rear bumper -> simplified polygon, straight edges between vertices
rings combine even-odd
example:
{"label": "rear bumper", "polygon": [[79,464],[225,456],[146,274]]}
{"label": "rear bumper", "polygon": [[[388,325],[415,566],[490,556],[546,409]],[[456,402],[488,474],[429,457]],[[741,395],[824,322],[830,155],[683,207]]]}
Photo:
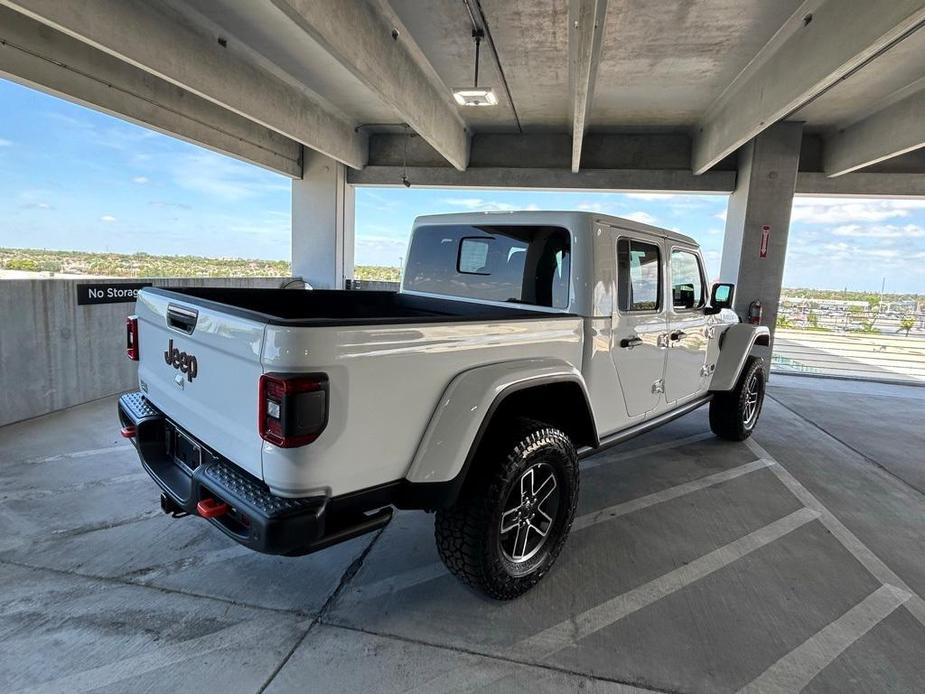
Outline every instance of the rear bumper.
{"label": "rear bumper", "polygon": [[[320,496],[291,499],[273,495],[265,483],[242,470],[182,429],[146,400],[142,392],[134,392],[121,396],[118,407],[119,418],[123,428],[134,427],[133,441],[143,466],[167,498],[165,509],[172,505],[191,515],[199,515],[197,508],[200,502],[210,499],[228,506],[227,512],[207,520],[237,542],[259,552],[286,555],[307,554],[384,526],[391,519],[391,509],[384,509],[373,515],[330,513],[328,497]],[[176,460],[173,450],[174,429],[201,448],[201,462],[195,465],[182,464]]]}

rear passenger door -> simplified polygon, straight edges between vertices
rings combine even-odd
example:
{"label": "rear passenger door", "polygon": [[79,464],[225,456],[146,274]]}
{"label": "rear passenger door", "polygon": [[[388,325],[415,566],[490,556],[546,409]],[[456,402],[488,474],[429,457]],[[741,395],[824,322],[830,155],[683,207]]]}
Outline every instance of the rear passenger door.
{"label": "rear passenger door", "polygon": [[671,245],[669,265],[670,289],[670,305],[668,315],[669,341],[665,377],[666,401],[671,403],[699,394],[706,382],[705,366],[707,359],[710,327],[705,313],[706,295],[706,285],[701,258],[695,250],[684,246]]}
{"label": "rear passenger door", "polygon": [[617,240],[617,299],[613,322],[613,343],[611,353],[619,379],[628,414],[632,417],[644,415],[656,408],[662,396],[667,322],[664,301],[664,244],[658,237],[620,231]]}

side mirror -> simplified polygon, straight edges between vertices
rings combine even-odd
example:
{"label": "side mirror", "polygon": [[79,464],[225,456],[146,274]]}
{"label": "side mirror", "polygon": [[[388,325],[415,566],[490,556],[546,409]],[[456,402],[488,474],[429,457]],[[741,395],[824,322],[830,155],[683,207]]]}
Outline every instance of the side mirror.
{"label": "side mirror", "polygon": [[734,296],[734,284],[728,283],[716,283],[712,288],[710,304],[705,310],[706,314],[711,315],[718,314],[721,310],[732,308]]}

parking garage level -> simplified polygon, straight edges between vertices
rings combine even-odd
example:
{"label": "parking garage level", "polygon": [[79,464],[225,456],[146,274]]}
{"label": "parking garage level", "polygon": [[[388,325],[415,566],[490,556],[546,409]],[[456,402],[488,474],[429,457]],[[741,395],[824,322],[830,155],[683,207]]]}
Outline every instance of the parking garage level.
{"label": "parking garage level", "polygon": [[3,691],[112,691],[228,687],[238,691],[293,692],[311,682],[317,691],[448,692],[462,691],[733,692],[922,691],[925,679],[919,656],[925,648],[925,570],[920,561],[925,544],[925,498],[907,463],[886,457],[896,436],[922,446],[918,428],[893,421],[861,439],[851,434],[855,405],[862,398],[870,417],[922,407],[925,392],[911,387],[843,383],[775,377],[758,434],[742,445],[712,438],[703,411],[583,462],[581,502],[572,536],[551,575],[522,599],[500,604],[469,591],[445,571],[434,550],[432,516],[404,512],[378,535],[359,538],[327,552],[294,559],[254,555],[193,520],[171,520],[158,512],[156,494],[129,446],[111,434],[111,398],[0,429],[2,455],[0,628],[6,645],[0,676]]}

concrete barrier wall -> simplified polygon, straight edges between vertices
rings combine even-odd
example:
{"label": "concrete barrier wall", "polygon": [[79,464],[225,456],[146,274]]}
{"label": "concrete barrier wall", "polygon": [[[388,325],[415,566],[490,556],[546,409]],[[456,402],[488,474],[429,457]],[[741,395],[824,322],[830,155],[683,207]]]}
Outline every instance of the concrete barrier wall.
{"label": "concrete barrier wall", "polygon": [[358,291],[399,291],[400,287],[400,282],[385,281],[379,280],[366,280],[348,279],[346,282],[346,289]]}
{"label": "concrete barrier wall", "polygon": [[[134,311],[134,303],[78,305],[76,285],[84,283],[122,283],[122,280],[80,279],[38,279],[34,280],[0,280],[0,426],[79,404],[134,388],[137,382],[136,367],[125,355],[125,317]],[[278,287],[283,280],[279,278],[212,278],[204,279],[123,280],[126,283],[149,281],[158,286]]]}

